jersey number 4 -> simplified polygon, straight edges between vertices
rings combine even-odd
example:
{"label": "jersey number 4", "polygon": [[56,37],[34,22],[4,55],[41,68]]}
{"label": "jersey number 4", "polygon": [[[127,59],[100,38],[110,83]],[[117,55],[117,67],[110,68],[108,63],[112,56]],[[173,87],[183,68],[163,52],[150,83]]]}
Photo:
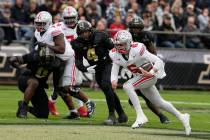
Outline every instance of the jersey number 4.
{"label": "jersey number 4", "polygon": [[36,77],[39,78],[43,78],[47,76],[48,74],[48,70],[42,67],[41,67],[37,70],[36,75]]}
{"label": "jersey number 4", "polygon": [[87,59],[89,60],[98,61],[98,57],[95,52],[95,49],[93,48],[89,48],[87,52]]}

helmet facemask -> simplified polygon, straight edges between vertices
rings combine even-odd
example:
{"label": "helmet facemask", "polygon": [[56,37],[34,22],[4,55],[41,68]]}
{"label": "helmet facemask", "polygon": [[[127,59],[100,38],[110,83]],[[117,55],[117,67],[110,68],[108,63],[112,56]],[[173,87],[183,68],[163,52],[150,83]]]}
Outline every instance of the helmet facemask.
{"label": "helmet facemask", "polygon": [[52,22],[52,16],[50,15],[51,14],[45,11],[41,11],[43,12],[39,12],[36,16],[34,21],[34,25],[37,31],[39,32],[43,32],[45,31],[51,26]]}
{"label": "helmet facemask", "polygon": [[89,21],[80,20],[78,23],[77,28],[77,33],[78,37],[79,37],[85,40],[89,40],[91,38],[92,34],[92,27],[91,23],[87,22]]}
{"label": "helmet facemask", "polygon": [[68,28],[72,28],[72,29],[76,27],[78,20],[78,14],[75,8],[71,6],[67,6],[63,11],[62,16],[65,24]]}
{"label": "helmet facemask", "polygon": [[79,36],[83,39],[85,40],[89,40],[91,36],[91,31],[89,30],[85,30],[87,31],[81,32]]}
{"label": "helmet facemask", "polygon": [[65,25],[69,28],[75,28],[77,23],[77,17],[63,17]]}
{"label": "helmet facemask", "polygon": [[118,53],[123,54],[127,54],[129,53],[132,40],[132,36],[131,35],[128,31],[124,30],[120,30],[122,31],[118,31],[114,38],[114,44],[116,49]]}
{"label": "helmet facemask", "polygon": [[140,17],[136,17],[134,18],[133,18],[131,22],[130,21],[128,25],[129,29],[129,31],[133,34],[131,35],[137,36],[138,36],[138,35],[144,28],[144,22]]}
{"label": "helmet facemask", "polygon": [[141,31],[138,27],[130,27],[129,30],[131,33],[131,34],[135,36],[135,37],[138,36]]}
{"label": "helmet facemask", "polygon": [[128,54],[129,52],[129,46],[128,48],[126,44],[115,44],[115,47],[118,53],[123,54]]}
{"label": "helmet facemask", "polygon": [[46,22],[36,22],[35,20],[34,25],[35,27],[38,32],[42,32],[46,31]]}

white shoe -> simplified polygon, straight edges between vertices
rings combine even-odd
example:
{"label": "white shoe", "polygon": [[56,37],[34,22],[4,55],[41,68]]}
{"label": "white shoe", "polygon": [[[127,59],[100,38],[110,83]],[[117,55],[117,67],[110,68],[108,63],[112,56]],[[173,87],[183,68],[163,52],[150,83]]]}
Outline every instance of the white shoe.
{"label": "white shoe", "polygon": [[185,133],[188,137],[189,136],[191,132],[190,121],[190,115],[188,113],[184,113],[186,114],[183,114],[181,120],[183,125],[185,129]]}
{"label": "white shoe", "polygon": [[134,129],[139,128],[143,125],[142,121],[140,120],[136,120],[131,127]]}
{"label": "white shoe", "polygon": [[144,124],[148,122],[148,118],[144,115],[144,117],[142,119],[142,123]]}

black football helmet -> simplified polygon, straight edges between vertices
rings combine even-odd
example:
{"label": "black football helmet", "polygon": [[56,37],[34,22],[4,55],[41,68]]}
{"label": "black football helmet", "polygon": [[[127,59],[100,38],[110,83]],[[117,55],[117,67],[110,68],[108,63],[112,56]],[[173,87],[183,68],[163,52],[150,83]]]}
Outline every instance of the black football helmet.
{"label": "black football helmet", "polygon": [[141,31],[143,30],[144,26],[144,22],[142,18],[138,17],[135,17],[132,19],[133,20],[128,23],[128,28],[131,29],[133,28],[138,29]]}
{"label": "black football helmet", "polygon": [[88,31],[92,32],[92,27],[91,23],[85,20],[81,20],[80,22],[79,20],[76,31],[78,36],[79,36],[83,33]]}

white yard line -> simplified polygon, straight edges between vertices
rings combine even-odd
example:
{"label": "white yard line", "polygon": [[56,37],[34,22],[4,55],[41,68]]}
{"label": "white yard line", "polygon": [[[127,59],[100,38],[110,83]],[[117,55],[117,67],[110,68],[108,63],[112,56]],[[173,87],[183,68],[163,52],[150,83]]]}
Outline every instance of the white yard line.
{"label": "white yard line", "polygon": [[[210,106],[210,103],[195,102],[189,102],[175,101],[169,101],[174,104],[179,104],[192,105],[197,105],[206,106]],[[94,99],[94,98],[91,100],[98,102],[106,102],[105,99]],[[128,100],[119,100],[122,102],[126,102],[127,104]],[[140,100],[141,103],[145,103],[145,101],[144,100]]]}

